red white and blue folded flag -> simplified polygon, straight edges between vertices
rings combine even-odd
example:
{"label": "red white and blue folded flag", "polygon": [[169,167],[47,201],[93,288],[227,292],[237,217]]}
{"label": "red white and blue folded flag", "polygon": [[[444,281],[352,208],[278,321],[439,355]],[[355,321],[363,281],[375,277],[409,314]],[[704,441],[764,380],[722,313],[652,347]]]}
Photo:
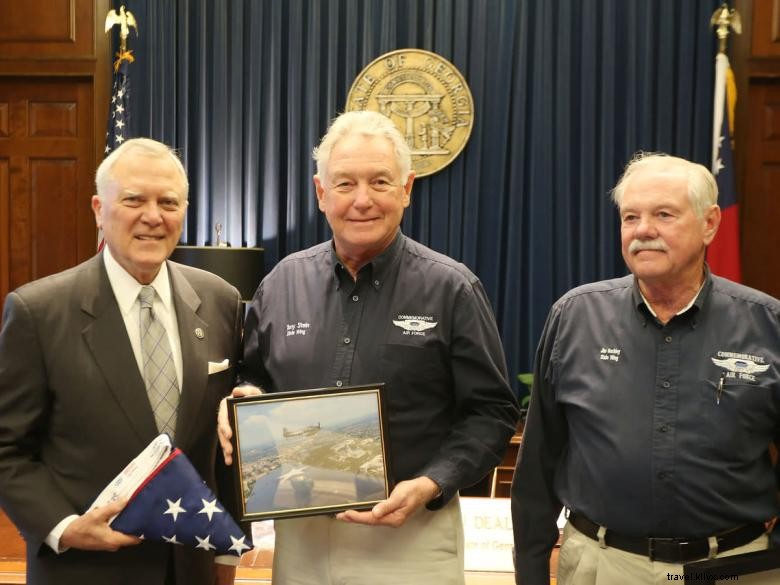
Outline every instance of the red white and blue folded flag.
{"label": "red white and blue folded flag", "polygon": [[167,458],[163,460],[135,491],[124,509],[111,523],[112,529],[151,541],[164,541],[172,544],[188,546],[214,552],[218,555],[231,555],[240,556],[253,547],[252,543],[202,479],[189,460],[179,449],[174,449]]}

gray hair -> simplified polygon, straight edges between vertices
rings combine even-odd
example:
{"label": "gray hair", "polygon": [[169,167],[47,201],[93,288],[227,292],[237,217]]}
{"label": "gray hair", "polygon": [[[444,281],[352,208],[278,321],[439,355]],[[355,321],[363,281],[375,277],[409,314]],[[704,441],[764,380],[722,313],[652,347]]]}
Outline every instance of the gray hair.
{"label": "gray hair", "polygon": [[638,151],[627,165],[621,177],[612,192],[612,199],[619,209],[627,184],[633,175],[640,171],[647,170],[660,172],[672,168],[677,168],[687,176],[688,190],[688,196],[692,207],[698,219],[703,219],[707,210],[713,205],[717,204],[718,194],[718,189],[716,181],[711,172],[704,166],[681,158],[672,156],[659,152],[646,152]]}
{"label": "gray hair", "polygon": [[97,169],[95,179],[97,194],[102,200],[109,188],[109,184],[113,178],[112,168],[120,158],[131,152],[138,152],[145,156],[169,157],[180,174],[183,180],[185,189],[184,195],[186,200],[188,196],[189,185],[186,172],[182,163],[175,151],[165,144],[149,138],[136,138],[127,140],[105,157]]}
{"label": "gray hair", "polygon": [[313,151],[313,158],[317,164],[317,174],[321,177],[325,177],[331,154],[333,149],[339,140],[350,135],[360,135],[368,137],[383,137],[390,141],[393,147],[401,173],[402,183],[406,183],[411,170],[411,154],[409,146],[391,119],[379,112],[367,111],[353,111],[343,113],[334,119],[320,143]]}

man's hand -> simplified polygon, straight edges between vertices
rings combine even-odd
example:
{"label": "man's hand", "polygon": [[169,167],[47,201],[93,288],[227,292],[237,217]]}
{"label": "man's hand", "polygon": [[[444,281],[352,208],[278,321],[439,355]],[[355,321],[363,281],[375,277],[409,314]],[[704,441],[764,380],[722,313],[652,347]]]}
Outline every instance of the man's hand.
{"label": "man's hand", "polygon": [[399,482],[395,487],[387,499],[375,505],[371,511],[360,511],[350,510],[337,514],[336,518],[346,522],[397,527],[401,526],[420,508],[436,497],[440,490],[439,486],[432,480],[425,476],[410,480]]}
{"label": "man's hand", "polygon": [[214,564],[215,572],[215,578],[214,585],[234,585],[236,570],[236,566],[216,563]]}
{"label": "man's hand", "polygon": [[[218,435],[223,454],[224,460],[226,465],[232,465],[232,456],[233,450],[231,440],[233,433],[229,423],[227,411],[226,398],[222,398],[217,415],[217,426]],[[232,397],[239,397],[257,395],[262,394],[262,390],[254,386],[243,386],[234,388],[231,394]]]}
{"label": "man's hand", "polygon": [[125,507],[127,501],[117,501],[95,509],[84,514],[70,523],[62,534],[59,541],[60,549],[67,548],[100,551],[115,551],[122,547],[137,545],[142,541],[138,538],[110,529],[108,522]]}

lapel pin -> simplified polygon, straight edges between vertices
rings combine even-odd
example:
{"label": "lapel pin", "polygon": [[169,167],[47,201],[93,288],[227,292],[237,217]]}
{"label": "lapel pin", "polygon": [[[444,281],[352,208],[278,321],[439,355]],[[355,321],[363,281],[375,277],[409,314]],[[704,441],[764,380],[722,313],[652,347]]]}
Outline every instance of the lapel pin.
{"label": "lapel pin", "polygon": [[194,330],[194,332],[195,336],[199,339],[203,339],[205,336],[204,331],[199,327]]}

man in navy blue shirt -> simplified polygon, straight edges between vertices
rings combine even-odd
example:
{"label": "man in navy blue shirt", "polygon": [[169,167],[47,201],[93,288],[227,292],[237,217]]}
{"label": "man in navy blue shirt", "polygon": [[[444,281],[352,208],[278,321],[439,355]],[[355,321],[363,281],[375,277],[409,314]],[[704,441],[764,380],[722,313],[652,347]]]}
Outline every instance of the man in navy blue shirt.
{"label": "man in navy blue shirt", "polygon": [[[265,277],[253,299],[245,324],[243,378],[269,392],[327,386],[338,387],[382,382],[386,384],[390,459],[397,484],[388,497],[369,511],[346,511],[334,518],[323,516],[277,521],[273,576],[274,584],[311,584],[463,585],[463,528],[457,491],[478,481],[499,462],[515,429],[519,409],[508,384],[504,356],[493,314],[479,279],[463,265],[412,240],[399,231],[403,212],[410,202],[414,174],[408,145],[391,120],[377,112],[350,112],[336,118],[314,154],[319,172],[314,178],[318,203],[333,231],[333,239],[285,258]],[[231,432],[222,425],[223,439]]]}
{"label": "man in navy blue shirt", "polygon": [[551,309],[537,352],[533,396],[512,490],[517,584],[548,585],[550,553],[559,536],[556,520],[563,506],[570,510],[556,576],[560,585],[665,583],[670,575],[682,575],[682,564],[694,560],[767,548],[767,528],[777,513],[776,478],[767,449],[780,430],[780,301],[711,274],[705,262],[705,249],[715,236],[720,222],[716,183],[710,172],[700,165],[666,155],[639,155],[628,165],[613,194],[620,213],[623,257],[632,275],[577,287],[559,299]]}

